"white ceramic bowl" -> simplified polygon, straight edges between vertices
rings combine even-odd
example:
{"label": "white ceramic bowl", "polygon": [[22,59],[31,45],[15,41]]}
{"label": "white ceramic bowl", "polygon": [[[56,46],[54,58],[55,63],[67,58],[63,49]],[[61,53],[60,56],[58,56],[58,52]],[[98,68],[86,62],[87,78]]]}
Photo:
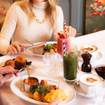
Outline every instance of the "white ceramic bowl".
{"label": "white ceramic bowl", "polygon": [[97,76],[92,74],[87,74],[83,75],[80,79],[80,87],[84,90],[87,95],[91,97],[96,96],[99,92],[100,87],[102,82],[101,83],[101,79]]}

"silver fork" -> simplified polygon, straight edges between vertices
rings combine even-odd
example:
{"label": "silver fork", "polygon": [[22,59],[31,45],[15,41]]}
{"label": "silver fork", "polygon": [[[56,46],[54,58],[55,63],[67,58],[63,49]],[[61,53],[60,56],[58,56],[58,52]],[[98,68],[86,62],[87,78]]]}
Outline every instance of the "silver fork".
{"label": "silver fork", "polygon": [[31,47],[39,47],[46,44],[46,41],[42,42],[34,43],[30,41],[25,39],[25,40],[31,45],[25,48],[26,50]]}

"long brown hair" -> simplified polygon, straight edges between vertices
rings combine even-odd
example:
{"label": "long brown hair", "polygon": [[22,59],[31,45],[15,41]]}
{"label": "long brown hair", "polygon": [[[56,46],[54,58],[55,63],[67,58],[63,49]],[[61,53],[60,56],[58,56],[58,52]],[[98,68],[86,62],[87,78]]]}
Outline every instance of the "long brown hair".
{"label": "long brown hair", "polygon": [[[52,28],[53,27],[54,27],[56,19],[56,0],[48,0],[47,7],[46,5],[45,12],[45,20],[46,18],[49,22]],[[32,0],[23,0],[17,3],[19,4],[19,5],[28,16],[30,21],[31,20],[34,18],[35,18],[34,12],[33,14],[31,7],[32,5]]]}

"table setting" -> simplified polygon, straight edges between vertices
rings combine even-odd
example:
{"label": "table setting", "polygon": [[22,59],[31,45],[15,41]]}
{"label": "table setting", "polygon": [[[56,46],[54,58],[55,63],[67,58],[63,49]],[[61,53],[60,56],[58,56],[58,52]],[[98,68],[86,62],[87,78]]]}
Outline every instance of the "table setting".
{"label": "table setting", "polygon": [[[105,66],[104,61],[105,63],[104,45],[105,45],[104,41],[105,37],[104,35],[105,31],[101,31],[99,32],[77,37],[72,40],[72,44],[76,45],[76,49],[77,50],[73,49],[78,52],[76,54],[72,52],[67,55],[63,56],[64,52],[62,52],[62,48],[57,49],[57,42],[55,41],[48,42],[44,42],[44,44],[35,44],[32,46],[26,49],[24,54],[13,56],[7,55],[0,57],[0,64],[9,60],[13,60],[15,63],[15,68],[17,63],[15,62],[20,61],[22,64],[21,65],[25,65],[18,69],[20,70],[25,67],[25,70],[19,72],[18,76],[15,76],[11,79],[5,83],[3,87],[0,87],[0,101],[1,105],[14,105],[14,101],[16,105],[47,105],[47,101],[48,102],[54,101],[54,97],[60,99],[61,101],[60,105],[104,105],[105,99],[105,80],[104,82],[105,77],[104,72],[105,74]],[[37,85],[33,84],[27,86],[26,82],[23,81],[29,81],[33,82],[35,78],[39,79],[38,80]],[[17,82],[21,81],[20,85],[24,91],[24,92],[17,86]],[[40,46],[39,50],[33,50],[36,45]],[[43,93],[41,92],[42,86],[47,92],[48,93]],[[66,52],[65,46],[69,46],[67,42],[63,49],[65,49],[64,51]],[[30,80],[26,79],[33,77],[34,79]],[[33,88],[34,86],[34,92],[29,89]],[[24,90],[25,85],[28,89]],[[85,53],[85,55],[81,56],[81,55]],[[19,58],[16,60],[17,57],[21,57]],[[30,65],[29,64],[28,66],[29,62],[31,62]],[[25,63],[22,63],[25,60]],[[89,70],[90,71],[85,71],[85,70]],[[44,46],[44,50],[42,49]],[[34,51],[33,53],[30,51]],[[37,91],[37,95],[36,97],[36,93]],[[39,51],[40,50],[40,53],[38,53]],[[59,53],[56,52],[58,51]],[[86,59],[83,58],[85,57]],[[70,69],[71,71],[68,70]],[[41,89],[38,88],[40,87]]]}

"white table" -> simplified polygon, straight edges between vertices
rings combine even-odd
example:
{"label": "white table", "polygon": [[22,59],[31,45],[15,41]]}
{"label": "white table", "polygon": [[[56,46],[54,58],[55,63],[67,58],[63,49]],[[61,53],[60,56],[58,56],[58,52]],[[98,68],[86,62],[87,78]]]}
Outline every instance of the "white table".
{"label": "white table", "polygon": [[[94,68],[94,66],[103,65],[104,64],[105,66],[105,31],[101,31],[99,32],[98,32],[90,34],[84,36],[78,37],[74,40],[74,42],[77,46],[77,48],[81,48],[83,46],[94,45],[98,47],[100,52],[102,53],[102,57],[100,59],[96,59],[93,63],[92,61],[91,63]],[[98,101],[96,105],[104,105],[105,103],[105,95],[103,99],[101,98],[103,97],[99,97],[101,96],[94,98],[96,99],[89,99],[81,96],[77,96],[76,104],[74,105],[95,105],[95,101],[99,100]]]}
{"label": "white table", "polygon": [[[105,31],[101,31],[99,32],[98,32],[87,35],[75,38],[74,41],[74,42],[77,46],[78,48],[85,45],[96,45],[98,47],[102,54],[102,57],[98,60],[97,60],[94,62],[92,62],[92,66],[95,66],[101,64],[105,64],[105,52],[104,54],[105,50]],[[8,82],[5,86],[4,84],[4,87],[0,88],[0,105],[33,105],[29,103],[22,100],[12,93],[9,87],[9,83]],[[81,96],[77,94],[76,98],[75,99],[72,104],[72,105],[105,105],[105,95],[103,94],[104,97],[101,97],[99,96],[95,98],[88,98]],[[35,66],[35,72],[38,76],[39,73],[41,76],[40,72],[43,68],[43,65],[42,67],[40,66],[44,64],[43,63],[42,61],[36,58],[37,59],[31,58],[32,61],[33,59]],[[9,56],[2,56],[4,57],[0,57],[0,61],[4,61],[8,59],[8,58],[12,58]],[[103,92],[105,93],[105,89]],[[97,104],[96,103],[97,100]],[[71,105],[70,103],[69,105]]]}

